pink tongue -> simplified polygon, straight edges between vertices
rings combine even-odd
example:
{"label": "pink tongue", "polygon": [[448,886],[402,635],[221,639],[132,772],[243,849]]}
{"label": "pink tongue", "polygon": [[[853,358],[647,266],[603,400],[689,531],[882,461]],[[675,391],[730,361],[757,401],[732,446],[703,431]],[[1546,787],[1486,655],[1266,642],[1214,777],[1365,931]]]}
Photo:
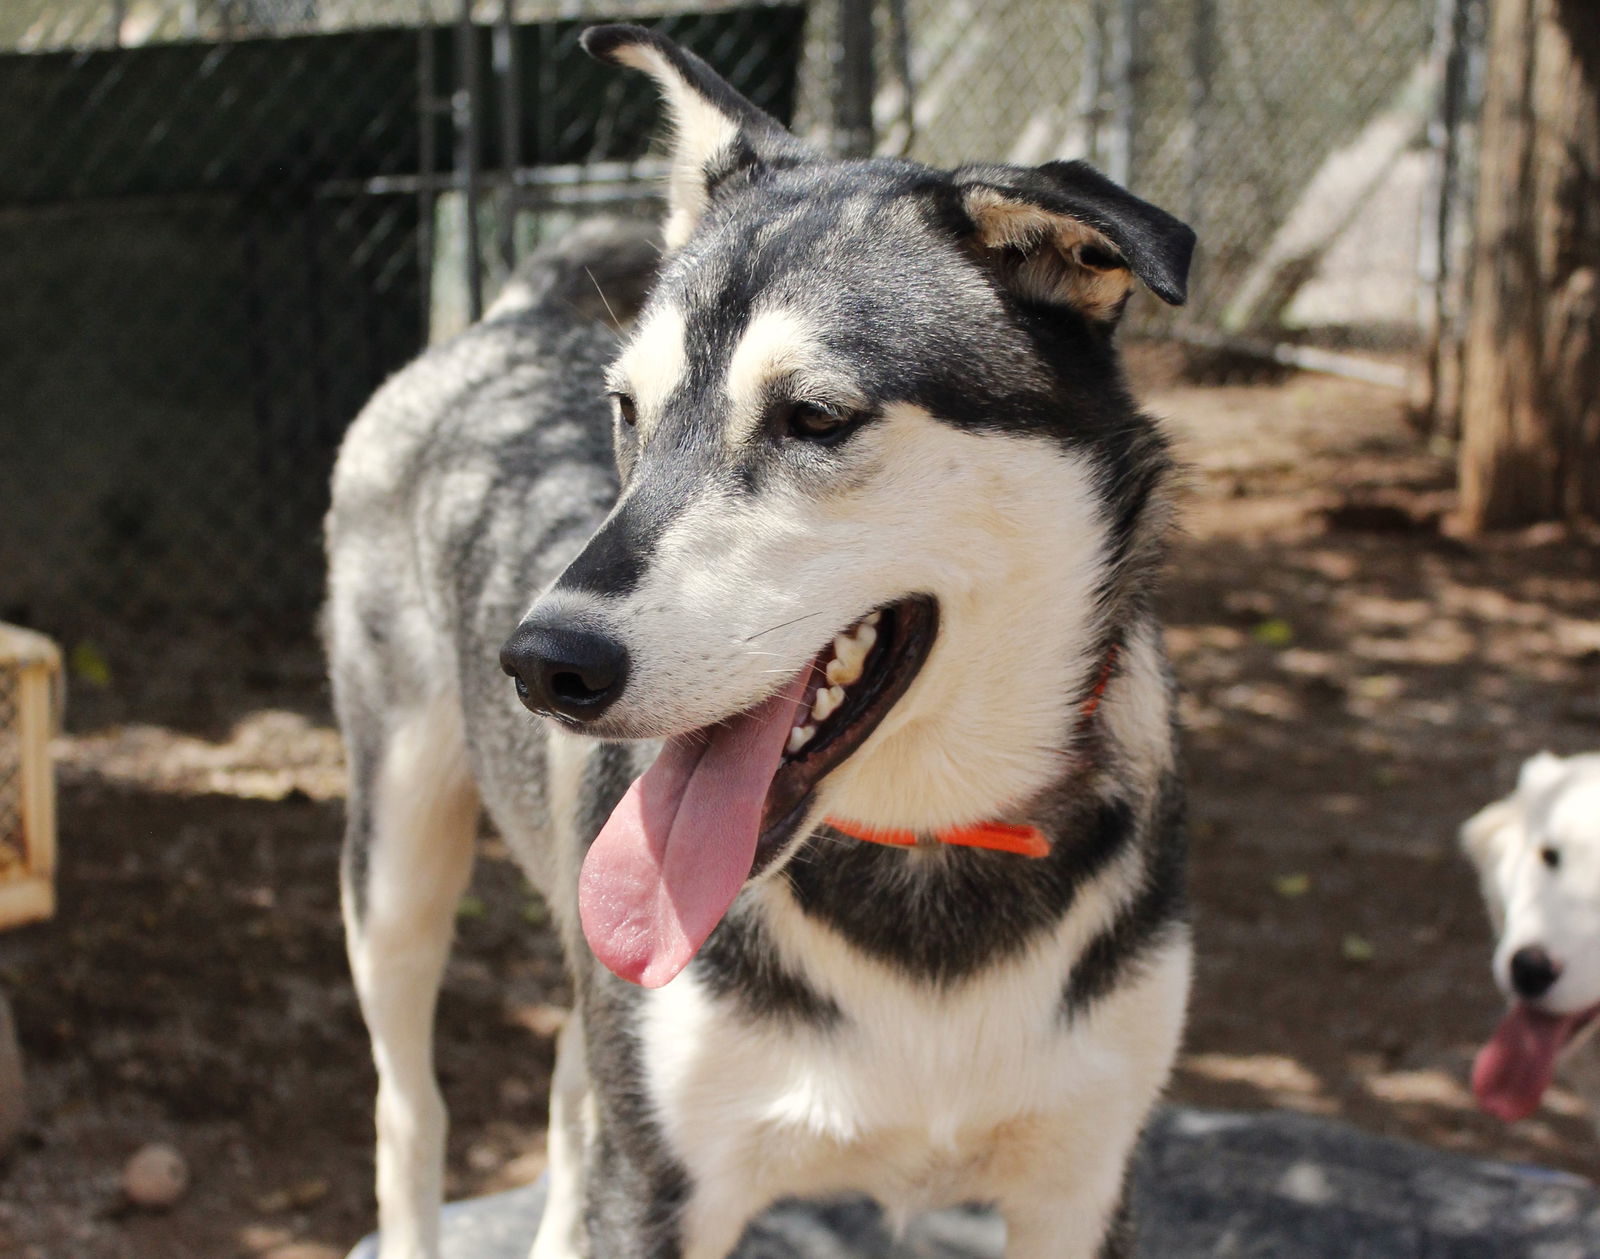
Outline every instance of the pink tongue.
{"label": "pink tongue", "polygon": [[633,783],[589,849],[579,880],[579,910],[584,933],[597,958],[619,977],[652,989],[666,984],[685,967],[726,912],[752,869],[765,800],[811,674],[808,668],[780,693],[756,708],[709,729],[667,741],[654,764]]}
{"label": "pink tongue", "polygon": [[1481,1109],[1506,1122],[1515,1122],[1534,1112],[1553,1078],[1556,1058],[1580,1016],[1555,1016],[1538,1012],[1518,1003],[1506,1015],[1475,1060],[1471,1083]]}

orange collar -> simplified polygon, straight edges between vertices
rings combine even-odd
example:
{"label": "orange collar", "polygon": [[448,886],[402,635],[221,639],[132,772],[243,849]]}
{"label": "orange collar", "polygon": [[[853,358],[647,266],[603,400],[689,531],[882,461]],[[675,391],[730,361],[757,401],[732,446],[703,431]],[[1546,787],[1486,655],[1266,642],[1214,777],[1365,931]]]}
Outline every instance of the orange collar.
{"label": "orange collar", "polygon": [[[1037,858],[1045,857],[1051,852],[1050,841],[1037,827],[999,822],[984,822],[969,826],[951,828],[933,833],[933,840],[942,844],[983,848]],[[858,840],[893,846],[911,847],[919,844],[919,833],[911,830],[875,827],[831,816],[824,820],[832,829]],[[1108,649],[1097,682],[1080,707],[1080,730],[1092,720],[1100,704],[1118,659],[1118,647],[1114,642]]]}
{"label": "orange collar", "polygon": [[[1050,853],[1050,842],[1037,827],[994,822],[989,822],[967,827],[958,827],[934,832],[933,839],[942,844],[985,848],[1032,857],[1044,857]],[[918,833],[910,830],[872,828],[865,825],[830,816],[824,820],[830,828],[856,839],[886,845],[911,847],[919,843]]]}

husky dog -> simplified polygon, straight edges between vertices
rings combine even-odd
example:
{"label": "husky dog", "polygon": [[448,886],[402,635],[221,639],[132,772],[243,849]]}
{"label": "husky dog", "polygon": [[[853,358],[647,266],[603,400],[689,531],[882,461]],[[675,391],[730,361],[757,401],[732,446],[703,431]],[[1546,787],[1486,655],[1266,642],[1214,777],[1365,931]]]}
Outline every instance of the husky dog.
{"label": "husky dog", "polygon": [[724,1259],[754,1215],[779,1198],[869,1193],[895,1216],[957,1202],[992,1202],[1004,1215],[1012,1259],[1089,1259],[1130,1253],[1124,1170],[1178,1048],[1191,968],[1172,684],[1151,599],[1168,529],[1171,467],[1165,439],[1129,397],[1112,334],[1136,277],[1169,303],[1183,300],[1193,233],[1080,163],[935,169],[893,158],[838,162],[811,151],[676,44],[634,26],[591,28],[587,51],[655,78],[675,124],[663,257],[654,286],[621,343],[602,321],[589,270],[619,315],[636,253],[613,233],[575,237],[535,262],[507,304],[388,383],[352,427],[335,474],[327,637],[352,776],[343,887],[350,956],[379,1071],[377,1180],[383,1259],[431,1259],[437,1252],[444,1112],[430,1063],[431,1014],[482,807],[548,900],[567,952],[577,1005],[561,1037],[552,1097],[549,1196],[533,1259]]}
{"label": "husky dog", "polygon": [[1600,1130],[1600,1052],[1593,1037],[1600,1011],[1600,752],[1563,758],[1545,751],[1524,763],[1514,793],[1483,808],[1461,827],[1462,846],[1475,865],[1498,941],[1492,964],[1496,984],[1511,1002],[1510,1009],[1474,1063],[1473,1086],[1481,1108],[1510,1123],[1536,1111],[1559,1066],[1563,1079],[1584,1097]]}

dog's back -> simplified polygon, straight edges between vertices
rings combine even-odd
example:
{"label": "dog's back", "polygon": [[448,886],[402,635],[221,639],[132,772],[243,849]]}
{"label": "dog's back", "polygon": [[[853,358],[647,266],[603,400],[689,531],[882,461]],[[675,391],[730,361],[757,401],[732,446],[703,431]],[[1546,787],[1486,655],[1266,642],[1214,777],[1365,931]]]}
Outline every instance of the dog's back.
{"label": "dog's back", "polygon": [[[391,719],[396,704],[417,709],[439,702],[441,685],[482,686],[484,671],[457,668],[461,658],[491,658],[526,606],[527,592],[547,585],[593,531],[617,494],[608,407],[597,383],[625,324],[636,313],[653,279],[658,255],[657,233],[644,224],[606,218],[589,222],[536,253],[516,272],[481,322],[424,354],[389,380],[354,422],[338,458],[327,525],[331,593],[325,623],[338,715],[347,730]],[[532,742],[540,736],[538,724],[521,721],[497,735]],[[493,535],[510,521],[519,532],[514,539]],[[471,707],[472,696],[461,694],[452,708]],[[504,712],[504,704],[481,704],[479,710]]]}
{"label": "dog's back", "polygon": [[[438,1197],[444,1113],[432,1076],[430,1039],[434,994],[449,946],[448,922],[467,880],[480,801],[536,830],[547,820],[540,725],[486,693],[498,675],[463,663],[490,659],[525,608],[528,591],[547,585],[591,534],[616,494],[607,402],[595,383],[653,278],[658,252],[654,233],[640,224],[600,220],[576,229],[537,254],[515,275],[482,322],[426,353],[387,382],[352,425],[337,462],[327,529],[330,591],[324,627],[336,708],[345,737],[350,779],[343,887],[351,967],[376,1044],[403,1046],[383,1067],[378,1113],[379,1132],[416,1131],[415,1139],[379,1142],[379,1199],[388,1218],[410,1220],[395,1204]],[[428,1216],[413,1236],[385,1239],[396,1253],[434,1254],[437,1222]],[[537,863],[554,847],[530,842],[525,830],[519,854],[537,882],[549,886]],[[486,716],[464,723],[467,710]]]}

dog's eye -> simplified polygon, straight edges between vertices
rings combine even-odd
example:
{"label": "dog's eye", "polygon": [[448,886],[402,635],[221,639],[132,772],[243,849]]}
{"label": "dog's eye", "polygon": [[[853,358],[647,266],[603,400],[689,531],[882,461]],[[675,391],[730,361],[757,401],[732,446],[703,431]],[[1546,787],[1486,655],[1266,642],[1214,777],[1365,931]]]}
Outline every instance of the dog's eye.
{"label": "dog's eye", "polygon": [[789,436],[802,440],[826,444],[845,435],[857,417],[853,412],[812,403],[798,402],[790,405],[784,418],[784,428]]}
{"label": "dog's eye", "polygon": [[1544,865],[1553,870],[1559,868],[1561,859],[1559,850],[1545,845],[1540,851],[1540,857]]}
{"label": "dog's eye", "polygon": [[637,422],[637,413],[635,400],[629,395],[618,391],[613,391],[610,395],[615,405],[618,416],[623,423],[629,427],[634,427]]}

